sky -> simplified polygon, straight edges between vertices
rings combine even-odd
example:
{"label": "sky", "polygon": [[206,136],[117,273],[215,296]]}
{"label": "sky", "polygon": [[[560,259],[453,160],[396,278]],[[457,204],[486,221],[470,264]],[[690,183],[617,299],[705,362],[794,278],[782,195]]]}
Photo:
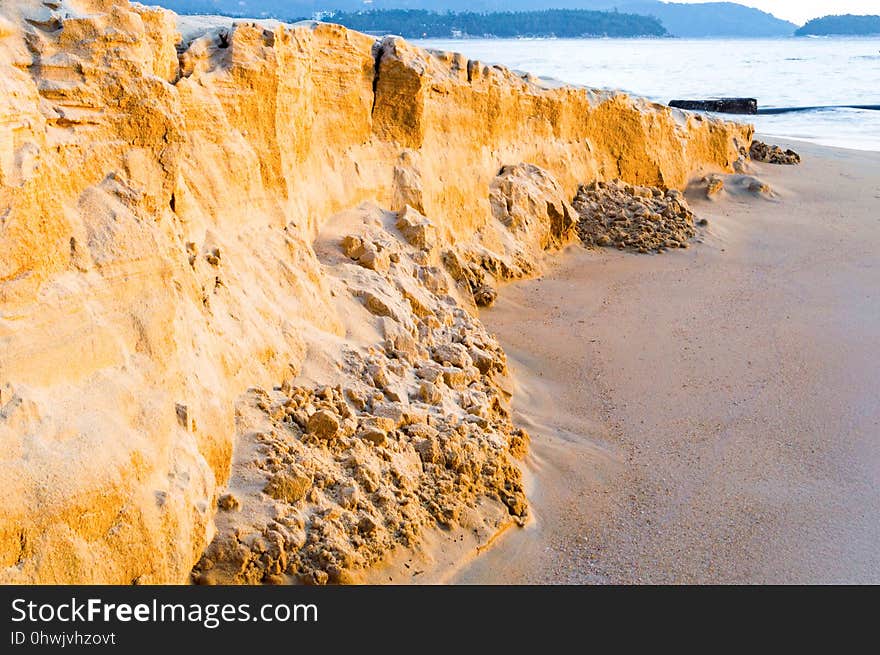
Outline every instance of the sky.
{"label": "sky", "polygon": [[[800,25],[813,18],[833,14],[869,14],[880,15],[880,0],[731,0],[737,3],[757,8],[775,15],[780,18],[789,20]],[[710,1],[708,0],[673,0],[677,2],[693,3]]]}

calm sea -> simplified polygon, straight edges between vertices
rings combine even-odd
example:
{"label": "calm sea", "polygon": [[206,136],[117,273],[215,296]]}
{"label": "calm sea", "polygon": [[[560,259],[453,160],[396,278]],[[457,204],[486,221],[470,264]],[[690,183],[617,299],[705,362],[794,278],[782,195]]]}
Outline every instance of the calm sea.
{"label": "calm sea", "polygon": [[[623,91],[664,103],[674,98],[697,99],[721,96],[757,97],[761,108],[842,105],[880,105],[880,38],[791,38],[777,39],[690,40],[686,39],[538,39],[534,40],[468,39],[415,41],[424,47],[461,52],[469,57],[569,83]],[[848,109],[825,109],[748,118],[762,134],[800,139],[833,146],[880,151],[880,111]]]}

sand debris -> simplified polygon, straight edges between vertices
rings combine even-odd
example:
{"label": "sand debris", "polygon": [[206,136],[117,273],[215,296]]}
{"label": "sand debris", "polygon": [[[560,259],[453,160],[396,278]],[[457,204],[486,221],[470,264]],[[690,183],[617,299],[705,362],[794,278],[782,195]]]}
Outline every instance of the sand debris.
{"label": "sand debris", "polygon": [[228,511],[235,511],[240,509],[240,502],[232,493],[221,494],[218,500],[218,507],[223,510]]}
{"label": "sand debris", "polygon": [[[413,547],[426,529],[454,529],[482,503],[493,501],[508,520],[522,524],[528,514],[522,476],[515,460],[525,454],[528,435],[511,422],[506,389],[507,362],[503,350],[478,319],[446,292],[455,282],[447,270],[424,262],[425,247],[433,248],[429,221],[410,209],[396,226],[401,236],[392,241],[381,228],[343,238],[339,247],[350,260],[335,271],[356,301],[362,301],[385,340],[365,349],[346,346],[339,360],[343,382],[332,386],[282,384],[270,391],[253,388],[240,400],[237,412],[238,431],[252,443],[247,457],[236,465],[225,499],[235,493],[236,508],[218,515],[218,534],[193,571],[193,580],[201,584],[295,582],[317,584],[349,582],[398,547]],[[390,269],[365,266],[364,255],[372,250],[397,255]],[[471,266],[489,275],[490,261],[463,254],[461,266],[470,273]]]}
{"label": "sand debris", "polygon": [[672,189],[664,191],[656,187],[635,186],[616,180],[609,182],[598,181],[580,187],[572,204],[580,216],[578,232],[583,243],[588,247],[616,247],[620,249],[630,249],[642,253],[653,251],[661,252],[669,248],[687,248],[689,239],[695,236],[694,215],[689,208],[682,192]]}
{"label": "sand debris", "polygon": [[[194,570],[193,579],[201,583],[265,583],[287,581],[315,584],[349,582],[352,572],[372,566],[398,545],[412,547],[421,531],[431,527],[453,528],[464,511],[474,508],[480,498],[490,497],[505,505],[513,521],[523,522],[527,511],[521,474],[511,458],[523,456],[529,436],[512,425],[503,395],[490,376],[507,368],[501,349],[480,329],[466,331],[464,340],[473,348],[492,353],[493,367],[487,376],[470,363],[465,370],[448,364],[434,383],[416,379],[406,386],[410,394],[395,402],[380,387],[360,393],[341,388],[292,387],[286,392],[250,393],[247,410],[262,413],[264,429],[256,435],[258,446],[249,468],[250,474],[265,481],[261,492],[242,502],[265,506],[274,502],[274,517],[261,522],[246,518],[217,537]],[[359,362],[361,386],[373,386],[368,368],[393,361],[388,353],[377,353]],[[447,339],[472,320],[457,315],[451,326],[424,332],[426,341]],[[362,405],[350,399],[361,393],[369,399]],[[327,438],[331,424],[339,427],[331,439]],[[321,430],[312,430],[317,419]],[[431,367],[427,356],[421,364]],[[471,360],[462,353],[462,363]]]}
{"label": "sand debris", "polygon": [[784,150],[778,146],[774,145],[769,145],[760,141],[756,140],[752,142],[749,153],[752,160],[765,163],[784,165],[795,165],[800,164],[801,159],[799,154],[790,149]]}
{"label": "sand debris", "polygon": [[720,192],[724,190],[725,185],[724,180],[720,175],[711,175],[703,178],[702,181],[706,186],[706,196],[709,200],[715,198]]}

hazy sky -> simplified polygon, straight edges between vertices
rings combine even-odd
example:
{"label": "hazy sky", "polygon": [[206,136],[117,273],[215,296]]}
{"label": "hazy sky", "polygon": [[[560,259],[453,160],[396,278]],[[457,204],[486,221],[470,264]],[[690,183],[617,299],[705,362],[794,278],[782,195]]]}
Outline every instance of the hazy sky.
{"label": "hazy sky", "polygon": [[[732,0],[740,4],[755,7],[796,23],[803,24],[809,19],[830,14],[871,14],[880,15],[880,0]],[[705,2],[709,0],[673,0],[677,2]]]}

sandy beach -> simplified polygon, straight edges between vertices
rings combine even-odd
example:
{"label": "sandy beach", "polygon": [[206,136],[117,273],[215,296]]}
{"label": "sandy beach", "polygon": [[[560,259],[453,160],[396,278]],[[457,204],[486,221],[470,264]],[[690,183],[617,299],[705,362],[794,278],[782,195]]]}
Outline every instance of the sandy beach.
{"label": "sandy beach", "polygon": [[[127,0],[13,0],[0,7],[0,582],[5,584],[349,584],[362,583],[878,582],[880,154],[792,143],[804,160],[755,140],[753,125],[687,112],[630,92],[546,82],[535,73],[325,23],[184,18]],[[873,61],[851,43],[846,51],[866,77]]]}
{"label": "sandy beach", "polygon": [[493,548],[457,573],[454,583],[880,583],[880,523],[880,421],[878,351],[880,347],[880,271],[877,266],[880,237],[880,155],[791,143],[805,158],[801,167],[754,164],[756,175],[773,188],[774,198],[726,192],[713,201],[697,190],[689,198],[697,215],[710,220],[703,241],[686,250],[654,256],[571,247],[542,278],[506,285],[496,306],[480,313],[509,355],[517,386],[513,399],[516,421],[533,435],[526,475],[533,519],[525,529],[508,531]]}

